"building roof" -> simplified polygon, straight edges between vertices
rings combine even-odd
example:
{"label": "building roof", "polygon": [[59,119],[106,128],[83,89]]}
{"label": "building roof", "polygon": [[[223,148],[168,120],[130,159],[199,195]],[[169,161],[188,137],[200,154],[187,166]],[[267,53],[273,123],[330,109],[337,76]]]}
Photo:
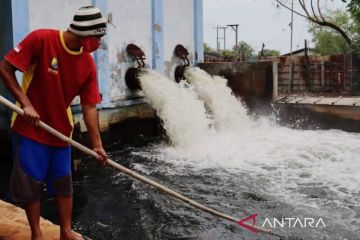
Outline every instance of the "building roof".
{"label": "building roof", "polygon": [[[303,49],[299,49],[297,50],[292,52],[293,56],[295,54],[298,54],[302,52],[305,52],[305,48],[301,48]],[[308,52],[314,52],[315,49],[311,48],[308,48]],[[290,56],[291,54],[291,52],[287,53],[280,56]]]}

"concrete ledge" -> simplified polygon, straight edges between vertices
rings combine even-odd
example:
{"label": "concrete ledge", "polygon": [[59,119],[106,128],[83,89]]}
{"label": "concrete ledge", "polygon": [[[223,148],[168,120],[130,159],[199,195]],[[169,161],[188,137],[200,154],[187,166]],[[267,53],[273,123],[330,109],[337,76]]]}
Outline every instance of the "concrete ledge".
{"label": "concrete ledge", "polygon": [[[99,116],[100,132],[104,132],[108,131],[110,126],[118,124],[128,119],[136,118],[143,119],[151,119],[155,118],[155,113],[154,109],[152,109],[150,105],[146,103],[143,104],[124,106],[114,108],[104,109],[99,109]],[[82,113],[77,113],[73,115],[75,123],[75,125],[80,124],[80,132],[86,132],[87,130],[84,122]]]}
{"label": "concrete ledge", "polygon": [[360,119],[360,108],[351,106],[331,105],[303,104],[302,103],[294,104],[274,103],[275,108],[277,109],[278,115],[280,122],[286,126],[293,128],[308,129],[337,129],[350,132],[360,132],[360,127],[359,123]]}
{"label": "concrete ledge", "polygon": [[276,100],[277,103],[290,104],[307,104],[324,105],[345,106],[347,106],[360,107],[360,97],[356,96],[350,97],[337,96],[333,97],[317,96],[295,96],[297,95],[291,96],[292,95],[288,96],[282,97],[280,99]]}
{"label": "concrete ledge", "polygon": [[299,96],[293,95],[295,96],[289,96],[283,97],[274,102],[277,104],[281,104],[296,107],[302,107],[314,112],[331,115],[340,119],[346,119],[360,121],[360,97],[341,97],[343,96],[335,97],[330,97],[318,96],[320,97]]}
{"label": "concrete ledge", "polygon": [[[31,235],[30,228],[27,221],[26,215],[24,210],[20,208],[0,200],[0,240],[8,240],[31,239]],[[45,219],[41,218],[41,228],[43,235],[44,239],[51,240],[58,240],[60,236],[60,231],[58,226]]]}

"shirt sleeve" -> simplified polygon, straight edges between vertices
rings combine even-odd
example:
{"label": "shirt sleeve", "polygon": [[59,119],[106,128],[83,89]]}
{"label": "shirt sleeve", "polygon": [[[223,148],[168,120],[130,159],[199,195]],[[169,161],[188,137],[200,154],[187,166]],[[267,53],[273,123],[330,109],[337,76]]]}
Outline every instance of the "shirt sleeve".
{"label": "shirt sleeve", "polygon": [[17,68],[23,72],[27,72],[27,71],[32,63],[34,63],[39,51],[39,39],[38,39],[36,31],[33,31],[22,40],[16,47],[9,51],[9,52],[4,58],[13,65]]}
{"label": "shirt sleeve", "polygon": [[86,81],[80,93],[80,96],[81,104],[85,105],[89,105],[101,103],[101,99],[98,86],[97,77],[96,67],[94,61],[93,63],[93,59],[91,59],[91,68],[90,66],[91,72],[89,77]]}

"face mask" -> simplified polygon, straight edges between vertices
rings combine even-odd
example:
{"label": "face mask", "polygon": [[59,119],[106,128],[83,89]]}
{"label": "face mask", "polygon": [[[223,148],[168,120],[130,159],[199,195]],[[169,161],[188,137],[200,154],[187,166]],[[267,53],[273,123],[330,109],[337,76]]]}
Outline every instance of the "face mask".
{"label": "face mask", "polygon": [[100,44],[100,40],[98,38],[91,36],[90,37],[82,38],[81,39],[82,47],[84,52],[89,52],[89,53],[93,52],[99,48]]}

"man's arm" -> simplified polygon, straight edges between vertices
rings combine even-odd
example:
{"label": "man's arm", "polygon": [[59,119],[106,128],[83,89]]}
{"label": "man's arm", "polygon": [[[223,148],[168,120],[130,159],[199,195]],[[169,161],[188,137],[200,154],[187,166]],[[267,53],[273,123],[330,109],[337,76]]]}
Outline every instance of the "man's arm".
{"label": "man's arm", "polygon": [[3,81],[5,85],[10,92],[21,105],[24,111],[24,117],[29,123],[33,125],[37,124],[40,118],[39,114],[36,111],[31,103],[29,99],[24,93],[18,83],[16,79],[15,72],[17,69],[11,64],[6,60],[4,60],[0,62],[0,77]]}
{"label": "man's arm", "polygon": [[104,165],[107,158],[106,152],[103,148],[101,139],[100,135],[99,126],[98,113],[96,107],[96,105],[82,105],[82,108],[84,119],[88,132],[92,146],[93,149],[99,156],[98,160],[100,164]]}

